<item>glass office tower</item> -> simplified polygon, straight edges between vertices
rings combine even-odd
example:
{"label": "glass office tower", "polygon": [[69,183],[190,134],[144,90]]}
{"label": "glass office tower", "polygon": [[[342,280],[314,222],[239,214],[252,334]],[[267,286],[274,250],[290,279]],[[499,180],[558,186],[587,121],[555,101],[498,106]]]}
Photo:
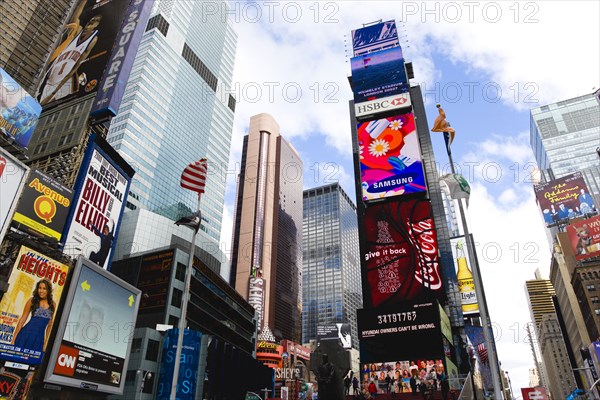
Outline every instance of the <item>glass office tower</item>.
{"label": "glass office tower", "polygon": [[542,172],[545,180],[549,180],[559,178],[577,171],[581,171],[590,190],[599,200],[600,192],[600,105],[592,93],[582,96],[542,106],[531,110],[530,127],[530,141],[538,166]]}
{"label": "glass office tower", "polygon": [[336,183],[303,191],[303,241],[302,306],[302,340],[304,344],[316,338],[317,326],[335,323],[350,323],[353,348],[358,349],[358,335],[356,323],[356,310],[362,308],[362,299],[358,228],[355,205],[338,183]]}
{"label": "glass office tower", "polygon": [[229,93],[232,78],[237,38],[230,24],[218,13],[203,13],[204,2],[171,0],[157,0],[137,54],[118,115],[113,120],[106,140],[138,171],[131,185],[128,208],[143,208],[174,220],[197,209],[196,193],[180,188],[179,183],[182,170],[191,162],[207,157],[210,162],[206,185],[208,189],[202,198],[202,228],[208,236],[218,241],[220,237],[226,180],[223,173],[228,163],[234,116],[235,100]]}

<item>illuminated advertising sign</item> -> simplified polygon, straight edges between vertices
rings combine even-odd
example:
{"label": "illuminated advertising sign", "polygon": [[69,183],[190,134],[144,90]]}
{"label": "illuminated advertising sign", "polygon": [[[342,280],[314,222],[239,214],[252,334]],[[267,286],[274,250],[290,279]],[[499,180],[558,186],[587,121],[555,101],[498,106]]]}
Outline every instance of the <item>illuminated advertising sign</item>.
{"label": "illuminated advertising sign", "polygon": [[600,256],[600,215],[592,218],[570,224],[566,229],[576,259],[579,260]]}
{"label": "illuminated advertising sign", "polygon": [[96,98],[91,110],[90,114],[94,116],[102,116],[106,114],[113,116],[117,114],[141,39],[146,27],[154,1],[155,0],[132,0],[130,6],[125,14],[124,20],[116,39],[115,44],[100,83],[100,87]]}
{"label": "illuminated advertising sign", "polygon": [[0,241],[2,240],[9,226],[15,208],[17,204],[17,200],[23,188],[28,168],[16,159],[4,149],[0,148],[0,236]]}
{"label": "illuminated advertising sign", "polygon": [[283,339],[281,343],[283,347],[283,352],[288,352],[292,355],[294,355],[305,360],[310,360],[311,350],[307,347],[298,344],[288,340]]}
{"label": "illuminated advertising sign", "polygon": [[80,256],[75,269],[60,323],[44,380],[51,383],[113,394],[122,394],[124,385],[131,344],[130,339],[134,329],[138,310],[141,291],[86,259]]}
{"label": "illuminated advertising sign", "polygon": [[125,0],[79,0],[72,15],[64,27],[64,31],[60,42],[53,51],[43,73],[43,80],[39,90],[38,99],[41,105],[46,109],[97,91],[106,66],[122,23],[129,1]]}
{"label": "illuminated advertising sign", "polygon": [[394,20],[385,21],[385,22],[357,29],[352,31],[352,43],[354,55],[355,56],[399,45],[396,25]]}
{"label": "illuminated advertising sign", "polygon": [[352,80],[352,87],[355,103],[360,103],[386,97],[394,96],[403,93],[408,93],[409,87],[402,51],[400,47],[395,47],[388,49],[351,58]]}
{"label": "illuminated advertising sign", "polygon": [[361,224],[364,228],[360,230],[361,238],[364,244],[361,248],[363,282],[366,286],[364,304],[374,307],[406,301],[416,301],[423,298],[442,297],[444,292],[442,285],[438,255],[437,237],[431,213],[431,206],[428,200],[411,200],[402,202],[392,202],[380,204],[372,204],[367,207]]}
{"label": "illuminated advertising sign", "polygon": [[474,280],[471,267],[465,242],[465,236],[453,238],[451,240],[452,253],[458,282],[458,288],[461,300],[463,315],[471,315],[479,313],[478,303],[476,293]]}
{"label": "illuminated advertising sign", "polygon": [[117,237],[121,217],[125,206],[131,178],[124,172],[114,160],[92,140],[83,163],[82,163],[75,188],[76,198],[69,217],[70,224],[65,228],[67,233],[64,237],[65,243],[64,253],[74,257],[80,254],[104,268],[108,268]]}
{"label": "illuminated advertising sign", "polygon": [[[361,362],[379,362],[387,360],[443,359],[444,354],[439,308],[438,302],[418,303],[404,302],[403,304],[390,307],[381,307],[377,309],[363,309],[357,310],[358,331],[360,342]],[[399,347],[397,343],[405,344]]]}
{"label": "illuminated advertising sign", "polygon": [[417,131],[413,113],[400,115],[371,121],[360,122],[357,126],[361,176],[363,200],[378,200],[383,198],[423,192],[427,190],[421,157]]}
{"label": "illuminated advertising sign", "polygon": [[[177,400],[194,400],[196,389],[200,351],[201,340],[202,332],[185,329],[183,337],[183,341],[181,353],[176,396]],[[172,383],[175,364],[177,345],[179,330],[175,328],[168,331],[163,342],[163,349],[157,394],[157,400],[169,400],[171,396]]]}
{"label": "illuminated advertising sign", "polygon": [[25,185],[13,218],[13,225],[16,225],[18,229],[33,234],[41,235],[53,238],[60,242],[62,233],[69,211],[73,195],[73,192],[52,178],[44,174],[37,170],[32,170]]}
{"label": "illuminated advertising sign", "polygon": [[69,267],[22,245],[8,281],[9,289],[4,295],[0,304],[0,359],[32,365],[41,364],[47,345],[48,336],[56,320],[55,315],[61,301],[63,289],[67,279]]}
{"label": "illuminated advertising sign", "polygon": [[538,387],[534,388],[521,388],[522,396],[523,400],[547,400],[549,399],[545,388],[543,387]]}
{"label": "illuminated advertising sign", "polygon": [[324,340],[339,340],[341,345],[344,349],[348,349],[352,348],[351,337],[351,331],[350,324],[346,323],[337,323],[331,324],[317,325],[316,331],[317,343],[319,343]]}
{"label": "illuminated advertising sign", "polygon": [[0,399],[20,400],[27,399],[29,390],[34,373],[33,371],[13,370],[4,369],[0,374]]}
{"label": "illuminated advertising sign", "polygon": [[27,92],[4,70],[0,67],[0,134],[5,137],[13,140],[22,147],[26,147],[29,143],[32,135],[37,125],[42,108],[40,104]]}
{"label": "illuminated advertising sign", "polygon": [[538,203],[543,215],[546,226],[550,226],[561,220],[565,221],[577,217],[583,216],[596,210],[596,206],[592,197],[584,181],[581,173],[579,172],[545,183],[534,185],[534,189]]}
{"label": "illuminated advertising sign", "polygon": [[166,251],[144,255],[142,258],[138,282],[136,287],[141,290],[144,294],[140,302],[139,315],[156,312],[164,310],[167,304],[169,286],[174,255],[174,250],[171,249]]}
{"label": "illuminated advertising sign", "polygon": [[411,107],[410,95],[407,93],[403,93],[397,95],[365,102],[361,103],[355,104],[355,114],[357,118],[368,116],[378,113],[385,112],[397,109],[410,109]]}
{"label": "illuminated advertising sign", "polygon": [[261,278],[257,277],[250,277],[249,282],[249,286],[248,303],[253,306],[256,311],[257,321],[257,325],[259,332],[263,326],[264,304],[264,296],[265,280]]}
{"label": "illuminated advertising sign", "polygon": [[[443,359],[436,359],[420,358],[399,361],[395,359],[388,358],[383,362],[376,362],[367,364],[363,364],[359,378],[363,386],[366,387],[372,382],[376,385],[377,393],[382,394],[392,393],[392,399],[395,393],[409,393],[416,394],[411,387],[411,378],[414,377],[414,381],[424,381],[433,384],[433,380],[436,379],[435,374],[445,372]],[[394,385],[388,393],[386,377],[394,380]]]}

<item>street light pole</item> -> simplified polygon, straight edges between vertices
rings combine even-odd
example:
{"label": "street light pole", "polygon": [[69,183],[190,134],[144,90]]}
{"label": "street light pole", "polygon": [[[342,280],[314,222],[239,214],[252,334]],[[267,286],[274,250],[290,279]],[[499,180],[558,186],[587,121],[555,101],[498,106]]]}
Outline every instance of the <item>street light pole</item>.
{"label": "street light pole", "polygon": [[[170,398],[173,400],[177,400],[177,388],[181,354],[184,337],[184,332],[187,324],[186,323],[187,310],[190,294],[191,277],[193,270],[193,264],[195,253],[195,244],[198,228],[195,228],[193,232],[189,254],[189,259],[188,266],[186,270],[185,283],[181,308],[181,313],[178,325],[179,330],[178,335],[175,363],[174,367]],[[200,211],[200,205],[201,197],[199,193],[198,198],[198,203],[197,212],[199,219]]]}
{"label": "street light pole", "polygon": [[151,371],[147,370],[148,371],[144,372],[141,370],[137,370],[136,374],[138,375],[142,375],[141,385],[140,383],[139,391],[136,391],[136,398],[140,398],[141,399],[145,384],[145,380],[152,377],[152,375]]}

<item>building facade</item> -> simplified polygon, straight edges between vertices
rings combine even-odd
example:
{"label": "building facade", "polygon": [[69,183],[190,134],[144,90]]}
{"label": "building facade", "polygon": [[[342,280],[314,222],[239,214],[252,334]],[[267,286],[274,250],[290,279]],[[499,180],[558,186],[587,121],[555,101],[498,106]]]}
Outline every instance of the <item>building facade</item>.
{"label": "building facade", "polygon": [[349,323],[351,328],[352,347],[358,350],[358,335],[356,323],[356,310],[362,307],[360,260],[356,206],[338,183],[304,190],[303,237],[302,302],[302,342],[307,343],[317,339],[317,326],[335,323]]}
{"label": "building facade", "polygon": [[0,13],[4,22],[0,26],[0,36],[2,40],[0,44],[0,66],[10,75],[30,94],[34,96],[41,79],[41,74],[51,49],[61,33],[63,25],[75,0],[60,0],[44,2],[36,0],[24,0],[20,1],[4,1],[0,3]]}
{"label": "building facade", "polygon": [[545,181],[559,178],[577,171],[582,171],[585,180],[597,203],[600,192],[600,155],[597,150],[600,145],[600,105],[592,93],[585,95],[532,109],[530,115],[530,142],[537,163]]}
{"label": "building facade", "polygon": [[226,94],[231,85],[237,38],[230,23],[221,16],[203,13],[203,3],[177,0],[157,0],[155,4],[135,59],[119,112],[112,120],[107,140],[137,171],[130,192],[130,209],[144,208],[174,220],[197,209],[197,198],[195,193],[181,189],[179,183],[181,173],[188,164],[206,156],[209,162],[209,171],[206,184],[208,189],[202,198],[202,229],[217,242],[220,238],[226,180],[221,173],[228,163],[235,105],[234,98]]}
{"label": "building facade", "polygon": [[571,392],[577,388],[563,337],[556,314],[544,314],[540,322],[539,329],[539,344],[542,355],[548,376],[549,389],[553,398],[558,399],[566,398]]}
{"label": "building facade", "polygon": [[278,340],[287,339],[299,343],[301,338],[300,309],[302,254],[302,196],[303,174],[302,162],[296,150],[281,137],[279,125],[269,114],[259,114],[251,118],[248,133],[244,138],[240,176],[239,174],[232,245],[230,283],[244,298],[249,299],[256,308],[260,327],[268,326]]}

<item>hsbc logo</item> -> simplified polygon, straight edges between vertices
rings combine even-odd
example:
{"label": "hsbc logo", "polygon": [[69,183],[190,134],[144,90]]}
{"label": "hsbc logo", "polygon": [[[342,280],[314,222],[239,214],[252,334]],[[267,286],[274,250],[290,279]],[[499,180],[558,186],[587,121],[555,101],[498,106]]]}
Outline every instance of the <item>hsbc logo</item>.
{"label": "hsbc logo", "polygon": [[79,350],[61,344],[55,367],[55,373],[60,375],[73,376],[74,374],[77,361],[79,354]]}
{"label": "hsbc logo", "polygon": [[357,117],[363,116],[395,109],[410,107],[411,106],[410,97],[408,93],[388,97],[357,104],[355,106],[355,113]]}

